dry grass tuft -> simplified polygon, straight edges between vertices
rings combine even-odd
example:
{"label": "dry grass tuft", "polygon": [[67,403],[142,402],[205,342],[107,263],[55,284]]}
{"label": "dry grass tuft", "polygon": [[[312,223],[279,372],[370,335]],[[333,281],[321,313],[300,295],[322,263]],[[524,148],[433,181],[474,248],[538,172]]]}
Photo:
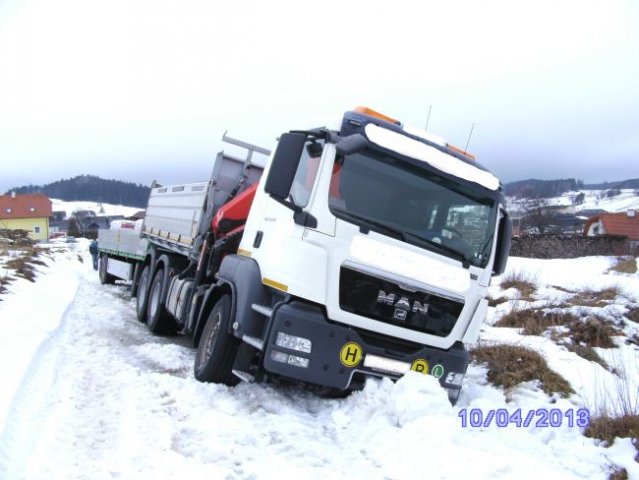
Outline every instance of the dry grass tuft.
{"label": "dry grass tuft", "polygon": [[594,348],[586,345],[582,345],[570,343],[571,344],[563,344],[567,349],[567,350],[576,354],[582,358],[589,361],[594,362],[602,366],[605,370],[611,371],[610,367],[604,359],[598,354]]}
{"label": "dry grass tuft", "polygon": [[541,310],[528,309],[518,310],[515,309],[503,316],[494,326],[501,327],[507,327],[522,328],[522,334],[527,335],[540,335],[550,327],[554,327],[564,325],[579,320],[576,316],[570,313],[562,312],[545,312]]}
{"label": "dry grass tuft", "polygon": [[565,293],[575,293],[574,291],[567,289],[564,287],[556,285],[550,285],[550,287],[559,291],[561,291]]}
{"label": "dry grass tuft", "polygon": [[491,346],[480,346],[470,351],[475,363],[486,364],[488,368],[488,380],[495,385],[500,385],[507,389],[511,388],[523,382],[538,380],[541,384],[542,388],[547,394],[557,393],[566,397],[574,392],[569,383],[561,376],[549,368],[546,361],[538,352],[521,346],[505,345],[495,345]]}
{"label": "dry grass tuft", "polygon": [[4,287],[15,280],[14,278],[7,275],[5,276],[0,277],[0,294],[5,292],[6,291],[6,287]]}
{"label": "dry grass tuft", "polygon": [[[589,425],[583,433],[587,437],[600,439],[611,445],[616,437],[625,438],[639,438],[639,414],[627,414],[619,417],[612,417],[604,415],[590,419]],[[637,446],[635,440],[635,447]]]}
{"label": "dry grass tuft", "polygon": [[616,286],[611,287],[600,290],[585,289],[578,292],[568,301],[571,305],[594,307],[604,307],[613,302],[617,296],[622,294],[621,290]]}
{"label": "dry grass tuft", "polygon": [[573,342],[591,347],[608,348],[614,348],[617,346],[611,338],[622,333],[609,323],[595,317],[591,316],[583,320],[578,320],[567,325],[569,333],[562,335],[572,338]]}
{"label": "dry grass tuft", "polygon": [[495,307],[508,301],[509,299],[506,297],[501,296],[503,297],[494,298],[490,296],[488,298],[488,306],[493,307]]}
{"label": "dry grass tuft", "polygon": [[535,278],[523,272],[511,272],[503,277],[500,284],[502,289],[516,288],[520,293],[523,300],[532,300],[532,296],[537,289],[537,282]]}
{"label": "dry grass tuft", "polygon": [[624,315],[626,318],[636,323],[639,323],[639,307],[633,307],[631,308],[630,308],[628,313]]}
{"label": "dry grass tuft", "polygon": [[626,259],[619,258],[617,264],[607,270],[622,273],[632,274],[637,273],[637,264],[636,259],[632,258],[624,258]]}
{"label": "dry grass tuft", "polygon": [[622,467],[615,466],[611,466],[611,471],[608,477],[608,480],[628,480],[628,474],[626,469]]}
{"label": "dry grass tuft", "polygon": [[35,266],[46,266],[46,263],[38,258],[42,253],[47,254],[50,252],[46,249],[38,249],[31,245],[27,245],[18,249],[20,255],[10,259],[5,263],[4,268],[8,269],[15,270],[14,275],[24,278],[34,283],[36,275]]}
{"label": "dry grass tuft", "polygon": [[18,257],[10,260],[5,263],[5,268],[15,270],[15,275],[19,276],[33,282],[35,281],[35,269],[31,263],[29,258],[22,257]]}

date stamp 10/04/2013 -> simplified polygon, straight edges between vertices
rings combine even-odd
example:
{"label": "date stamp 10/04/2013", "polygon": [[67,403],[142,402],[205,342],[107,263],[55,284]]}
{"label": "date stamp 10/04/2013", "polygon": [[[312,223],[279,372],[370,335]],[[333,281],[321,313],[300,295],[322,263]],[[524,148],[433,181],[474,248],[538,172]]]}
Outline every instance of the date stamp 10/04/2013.
{"label": "date stamp 10/04/2013", "polygon": [[492,409],[484,411],[484,409],[474,408],[469,410],[465,409],[461,409],[458,414],[461,420],[461,424],[462,428],[471,427],[490,427],[493,423],[498,427],[506,427],[511,426],[520,428],[535,427],[552,427],[556,428],[566,425],[569,427],[577,427],[584,428],[588,426],[590,421],[590,414],[589,410],[584,408],[567,410],[542,408],[536,409],[531,409],[523,413],[521,409],[517,409],[511,412],[506,409]]}

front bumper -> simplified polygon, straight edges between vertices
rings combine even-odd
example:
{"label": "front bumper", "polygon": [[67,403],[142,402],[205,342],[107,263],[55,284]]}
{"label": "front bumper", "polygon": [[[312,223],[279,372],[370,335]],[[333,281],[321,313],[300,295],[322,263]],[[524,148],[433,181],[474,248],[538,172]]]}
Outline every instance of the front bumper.
{"label": "front bumper", "polygon": [[[377,335],[375,342],[365,340],[364,336],[350,327],[330,322],[320,307],[297,301],[289,303],[278,305],[273,311],[267,339],[263,364],[266,371],[308,383],[345,390],[350,387],[355,373],[380,377],[399,378],[410,370],[432,375],[439,379],[442,386],[450,391],[460,389],[470,356],[461,343],[456,343],[448,351],[429,347],[399,348],[393,338],[386,341]],[[277,345],[278,332],[310,340],[312,344],[309,353]]]}

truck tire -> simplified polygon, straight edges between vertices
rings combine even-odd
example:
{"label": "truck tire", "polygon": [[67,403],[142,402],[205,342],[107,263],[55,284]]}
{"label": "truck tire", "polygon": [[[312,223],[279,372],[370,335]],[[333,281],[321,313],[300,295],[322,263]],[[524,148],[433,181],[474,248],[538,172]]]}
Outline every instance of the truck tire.
{"label": "truck tire", "polygon": [[131,297],[133,298],[137,297],[137,293],[139,286],[139,280],[140,268],[142,268],[141,264],[138,263],[137,262],[133,268],[133,275],[130,290]]}
{"label": "truck tire", "polygon": [[237,385],[240,380],[232,372],[232,368],[240,342],[237,338],[228,333],[231,319],[231,298],[229,294],[224,294],[218,300],[209,314],[199,343],[194,365],[194,375],[197,380],[203,382],[221,383],[230,386]]}
{"label": "truck tire", "polygon": [[99,280],[102,285],[115,283],[116,277],[112,275],[107,273],[108,259],[108,255],[103,253],[99,259]]}
{"label": "truck tire", "polygon": [[147,305],[149,289],[149,280],[151,268],[149,264],[144,266],[138,282],[136,304],[136,316],[140,322],[146,322],[147,314]]}
{"label": "truck tire", "polygon": [[168,279],[163,268],[159,267],[156,271],[147,293],[147,313],[146,324],[148,329],[153,333],[159,335],[165,335],[175,333],[176,329],[176,325],[172,318],[165,308],[163,294],[166,290],[164,284]]}

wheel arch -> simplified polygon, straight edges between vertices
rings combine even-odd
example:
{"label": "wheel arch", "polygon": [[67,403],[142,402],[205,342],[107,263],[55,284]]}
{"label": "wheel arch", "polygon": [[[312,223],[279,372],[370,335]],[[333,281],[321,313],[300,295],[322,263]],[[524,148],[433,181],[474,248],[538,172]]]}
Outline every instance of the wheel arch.
{"label": "wheel arch", "polygon": [[208,316],[219,299],[225,294],[231,294],[231,321],[230,323],[232,326],[235,316],[236,307],[235,309],[235,285],[231,282],[221,278],[217,283],[210,286],[204,296],[193,333],[193,344],[196,349],[198,347]]}
{"label": "wheel arch", "polygon": [[270,306],[272,297],[269,289],[263,285],[259,265],[254,259],[232,254],[224,257],[218,273],[218,282],[210,287],[205,294],[194,331],[194,345],[197,346],[208,315],[216,301],[223,293],[231,293],[231,327],[236,326],[230,333],[241,339],[244,335],[260,338],[263,336],[266,323],[264,315],[253,310],[252,304]]}

